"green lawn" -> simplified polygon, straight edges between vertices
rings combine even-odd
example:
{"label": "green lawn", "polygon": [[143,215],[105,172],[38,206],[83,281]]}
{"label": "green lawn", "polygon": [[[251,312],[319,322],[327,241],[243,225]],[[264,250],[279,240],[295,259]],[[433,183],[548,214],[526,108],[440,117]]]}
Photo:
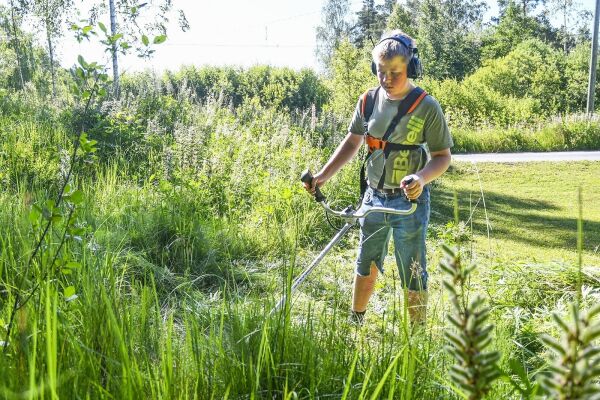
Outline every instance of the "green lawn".
{"label": "green lawn", "polygon": [[600,162],[570,162],[566,163],[543,163],[483,164],[455,163],[447,173],[437,182],[433,196],[432,219],[433,223],[443,223],[453,214],[454,192],[458,195],[460,219],[472,226],[477,251],[481,257],[498,257],[508,260],[535,262],[558,261],[573,264],[577,264],[577,223],[579,211],[578,188],[582,188],[583,231],[584,235],[583,264],[600,266]]}
{"label": "green lawn", "polygon": [[[435,182],[432,192],[432,212],[428,243],[430,257],[429,268],[432,279],[436,281],[437,265],[441,253],[440,246],[447,224],[454,220],[454,193],[458,194],[459,220],[465,225],[465,235],[469,240],[462,245],[472,251],[473,259],[478,261],[480,273],[484,273],[491,268],[501,269],[527,265],[530,271],[537,271],[537,266],[550,265],[559,266],[564,269],[576,270],[578,265],[577,238],[578,215],[579,211],[578,188],[582,187],[583,240],[582,264],[585,272],[600,266],[600,178],[600,163],[594,162],[565,163],[524,163],[502,164],[486,163],[480,164],[454,163],[448,172]],[[352,230],[344,247],[328,257],[336,263],[351,266],[354,261],[358,233]],[[390,252],[386,261],[388,270],[395,264]]]}

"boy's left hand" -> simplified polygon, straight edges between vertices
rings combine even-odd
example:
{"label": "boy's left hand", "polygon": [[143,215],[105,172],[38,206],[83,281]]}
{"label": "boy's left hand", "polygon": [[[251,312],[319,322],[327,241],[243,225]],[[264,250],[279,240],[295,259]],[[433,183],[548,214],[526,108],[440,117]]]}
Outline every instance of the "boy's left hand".
{"label": "boy's left hand", "polygon": [[423,190],[424,183],[420,176],[416,175],[417,174],[413,174],[404,177],[401,182],[400,187],[403,188],[406,195],[409,200],[415,200],[422,194]]}

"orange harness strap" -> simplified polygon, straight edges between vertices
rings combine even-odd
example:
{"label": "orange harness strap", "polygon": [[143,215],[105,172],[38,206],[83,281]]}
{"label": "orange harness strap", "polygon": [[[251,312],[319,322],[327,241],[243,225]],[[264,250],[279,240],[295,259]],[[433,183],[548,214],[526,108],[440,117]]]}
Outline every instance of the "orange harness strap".
{"label": "orange harness strap", "polygon": [[369,152],[372,152],[378,149],[379,149],[383,150],[388,142],[380,139],[378,139],[368,134],[365,137],[366,144],[369,148]]}
{"label": "orange harness strap", "polygon": [[365,116],[365,111],[367,100],[368,95],[369,91],[367,90],[362,96],[361,113],[361,115]]}
{"label": "orange harness strap", "polygon": [[407,114],[409,114],[413,112],[427,94],[424,90],[409,109],[407,112]]}
{"label": "orange harness strap", "polygon": [[[378,149],[384,150],[388,142],[374,137],[367,133],[365,136],[365,142],[369,150],[369,154]],[[415,101],[406,113],[409,114],[413,112],[427,94],[424,90],[419,97]],[[363,96],[362,111],[364,115],[364,107],[365,107],[367,92]]]}

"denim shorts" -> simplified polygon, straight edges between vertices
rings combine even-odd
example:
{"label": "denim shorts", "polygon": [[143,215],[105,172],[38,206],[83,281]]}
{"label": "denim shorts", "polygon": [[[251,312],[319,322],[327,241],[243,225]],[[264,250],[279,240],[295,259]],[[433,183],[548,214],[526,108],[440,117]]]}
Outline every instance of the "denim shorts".
{"label": "denim shorts", "polygon": [[[387,254],[389,241],[393,234],[396,262],[403,287],[413,290],[427,290],[426,249],[425,240],[430,214],[430,188],[427,184],[417,201],[417,207],[415,212],[409,215],[393,215],[381,213],[371,213],[365,218],[360,219],[360,241],[356,266],[356,273],[361,276],[370,276],[372,262],[374,262],[379,271],[384,272],[384,259]],[[398,209],[407,209],[411,208],[411,203],[403,193],[385,194],[369,188],[365,193],[361,209],[365,211],[372,207],[382,207]]]}

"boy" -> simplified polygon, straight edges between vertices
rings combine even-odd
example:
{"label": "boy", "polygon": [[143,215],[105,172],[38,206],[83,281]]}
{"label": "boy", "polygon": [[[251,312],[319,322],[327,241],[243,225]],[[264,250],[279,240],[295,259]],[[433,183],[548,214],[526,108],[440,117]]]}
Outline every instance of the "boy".
{"label": "boy", "polygon": [[[450,165],[453,142],[440,106],[436,100],[414,85],[410,79],[420,76],[421,67],[413,39],[401,31],[397,30],[384,34],[372,52],[372,68],[378,79],[380,88],[370,92],[370,101],[366,93],[359,100],[349,127],[349,131],[326,164],[314,177],[311,186],[306,185],[308,191],[314,194],[315,187],[320,187],[354,157],[364,142],[369,145],[370,155],[366,163],[366,173],[368,186],[363,199],[362,208],[380,206],[401,209],[410,208],[410,201],[416,201],[418,205],[415,213],[405,216],[373,213],[360,221],[360,241],[354,281],[351,317],[356,322],[361,324],[379,271],[383,272],[383,264],[390,238],[393,234],[396,260],[403,288],[408,289],[407,301],[411,324],[424,324],[426,316],[427,292],[427,281],[425,240],[430,211],[429,183],[444,173]],[[365,107],[369,101],[372,105],[371,116],[367,116],[369,107]]]}

